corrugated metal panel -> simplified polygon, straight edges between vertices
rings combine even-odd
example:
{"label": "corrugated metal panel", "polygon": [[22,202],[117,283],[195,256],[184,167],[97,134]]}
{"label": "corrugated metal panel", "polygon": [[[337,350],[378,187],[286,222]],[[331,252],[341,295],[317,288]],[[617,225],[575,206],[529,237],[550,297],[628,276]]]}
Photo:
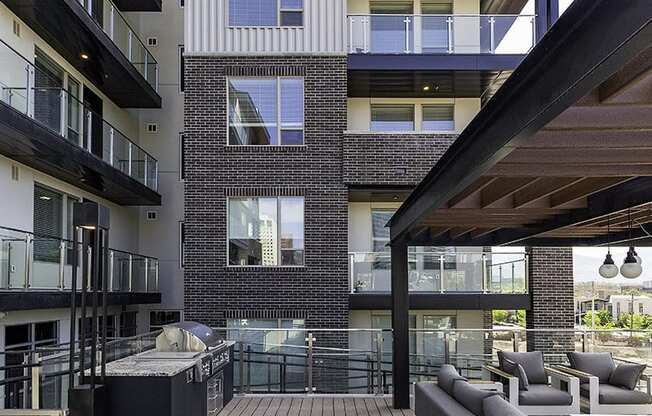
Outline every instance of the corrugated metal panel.
{"label": "corrugated metal panel", "polygon": [[346,0],[304,0],[304,27],[228,27],[228,0],[185,0],[185,54],[252,53],[346,53]]}

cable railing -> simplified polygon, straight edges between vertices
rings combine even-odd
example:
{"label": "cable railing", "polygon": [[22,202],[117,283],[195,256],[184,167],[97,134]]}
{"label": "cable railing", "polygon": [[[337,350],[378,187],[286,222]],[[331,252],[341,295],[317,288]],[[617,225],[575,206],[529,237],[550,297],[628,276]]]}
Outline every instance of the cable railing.
{"label": "cable railing", "polygon": [[68,141],[72,143],[150,188],[154,190],[158,190],[158,161],[124,134],[79,100],[78,91],[76,96],[64,87],[64,81],[35,66],[2,40],[0,40],[0,57],[3,63],[3,69],[0,73],[0,100],[44,126]]}
{"label": "cable railing", "polygon": [[[409,290],[415,292],[460,293],[470,293],[522,294],[527,293],[527,252],[499,252],[459,251],[447,253],[419,251],[409,251],[408,256],[408,278]],[[389,251],[377,252],[349,252],[349,272],[351,293],[378,292],[389,292],[391,288],[391,255]]]}
{"label": "cable railing", "polygon": [[536,44],[535,16],[527,15],[441,14],[355,14],[348,16],[349,42],[349,53],[354,54],[525,54]]}
{"label": "cable railing", "polygon": [[123,54],[134,66],[150,85],[158,92],[159,74],[159,69],[158,62],[148,50],[143,42],[113,2],[109,0],[77,0],[88,14],[108,36]]}
{"label": "cable railing", "polygon": [[[42,235],[6,227],[0,227],[0,290],[68,290],[72,289],[73,257],[74,245],[73,241],[61,238]],[[108,268],[108,290],[112,292],[122,292],[157,293],[159,289],[159,261],[155,258],[114,249],[109,249]],[[82,258],[82,245],[78,244],[78,258]],[[77,271],[81,276],[81,261]],[[82,281],[78,281],[78,290]]]}

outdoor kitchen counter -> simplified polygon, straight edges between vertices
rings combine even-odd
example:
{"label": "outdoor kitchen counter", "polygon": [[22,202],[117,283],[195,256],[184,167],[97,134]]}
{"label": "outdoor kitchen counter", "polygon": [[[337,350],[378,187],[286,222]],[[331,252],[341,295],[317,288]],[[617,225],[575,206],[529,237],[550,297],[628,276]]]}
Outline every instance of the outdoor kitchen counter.
{"label": "outdoor kitchen counter", "polygon": [[165,359],[138,359],[137,356],[131,356],[106,364],[106,376],[113,376],[148,377],[171,377],[191,368],[196,364],[196,360],[192,359],[177,359],[173,360]]}

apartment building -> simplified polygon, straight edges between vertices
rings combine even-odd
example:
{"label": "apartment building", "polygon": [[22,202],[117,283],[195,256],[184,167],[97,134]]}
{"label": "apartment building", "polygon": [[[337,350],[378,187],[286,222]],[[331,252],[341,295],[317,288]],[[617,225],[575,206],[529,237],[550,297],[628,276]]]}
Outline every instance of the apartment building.
{"label": "apartment building", "polygon": [[[183,211],[183,175],[180,168],[183,131],[183,79],[181,53],[183,49],[183,4],[173,1],[58,0],[54,2],[1,1],[0,8],[0,196],[0,346],[7,351],[69,342],[70,334],[70,296],[73,246],[72,203],[90,200],[106,206],[110,210],[109,319],[106,323],[109,337],[131,336],[182,318],[183,273],[179,245]],[[4,404],[13,408],[24,399],[22,391],[4,391]],[[10,353],[0,357],[0,363],[11,364],[16,359]]]}
{"label": "apartment building", "polygon": [[[267,328],[390,328],[390,273],[387,220],[544,33],[558,11],[553,1],[415,0],[280,0],[276,1],[186,0],[185,23],[185,317],[220,326]],[[550,303],[532,293],[532,274],[543,280],[552,265],[542,263],[521,248],[498,250],[487,247],[414,247],[410,260],[411,306],[413,317],[415,355],[437,356],[425,331],[430,329],[491,327],[491,309],[533,309]],[[560,273],[560,298],[566,301],[572,326],[573,302],[570,250],[559,250],[555,273]],[[454,348],[470,353],[483,353],[488,344],[480,339],[458,342]],[[332,339],[327,333],[316,337],[316,343],[370,343],[366,338]],[[488,231],[461,228],[440,231],[460,235]],[[530,321],[548,325],[550,320],[531,313]],[[500,198],[513,198],[518,188],[506,190]],[[504,199],[480,202],[499,205]],[[386,350],[391,348],[391,339],[384,340]]]}

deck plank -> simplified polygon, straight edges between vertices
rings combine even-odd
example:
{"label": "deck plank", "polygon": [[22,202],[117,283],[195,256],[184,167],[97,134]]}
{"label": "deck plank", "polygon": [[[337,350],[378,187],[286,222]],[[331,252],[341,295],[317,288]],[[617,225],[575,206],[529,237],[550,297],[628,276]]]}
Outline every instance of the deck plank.
{"label": "deck plank", "polygon": [[297,396],[291,397],[275,396],[268,396],[236,397],[221,411],[220,416],[414,416],[413,410],[409,409],[402,410],[392,409],[392,396],[376,397],[330,397],[326,396],[316,397]]}
{"label": "deck plank", "polygon": [[265,416],[276,416],[277,413],[282,401],[282,397],[273,397],[271,400],[270,404],[264,415]]}
{"label": "deck plank", "polygon": [[257,397],[252,397],[248,404],[247,404],[246,408],[244,408],[240,415],[241,416],[253,416],[253,414],[259,405],[262,399],[263,398]]}
{"label": "deck plank", "polygon": [[314,398],[312,401],[312,406],[310,415],[313,416],[322,416],[323,410],[323,398]]}
{"label": "deck plank", "polygon": [[229,416],[234,413],[238,406],[246,406],[246,400],[242,398],[236,397],[235,397],[227,404],[221,412],[222,416]]}
{"label": "deck plank", "polygon": [[335,415],[334,410],[334,399],[332,398],[324,398],[323,401],[322,416],[333,416]]}
{"label": "deck plank", "polygon": [[299,416],[300,409],[303,399],[299,397],[294,397],[290,406],[289,412],[286,414],[289,416]]}

